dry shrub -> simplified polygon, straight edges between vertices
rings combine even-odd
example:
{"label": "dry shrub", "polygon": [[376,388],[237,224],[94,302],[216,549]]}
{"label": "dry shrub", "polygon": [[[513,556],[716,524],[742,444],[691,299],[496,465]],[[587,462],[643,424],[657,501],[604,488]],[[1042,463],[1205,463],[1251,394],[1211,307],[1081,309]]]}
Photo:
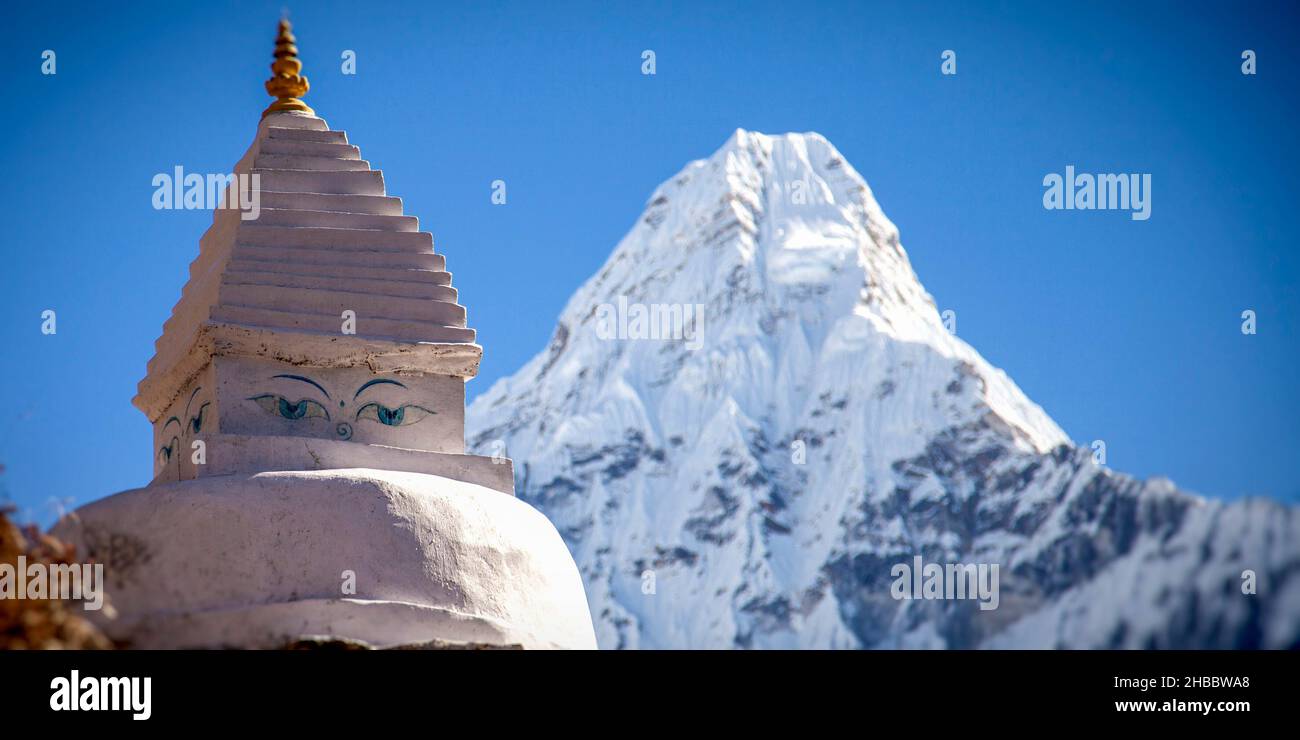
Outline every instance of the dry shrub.
{"label": "dry shrub", "polygon": [[[82,608],[79,602],[56,599],[4,598],[0,600],[0,649],[107,649],[115,646],[102,632],[80,614]],[[77,563],[74,548],[39,530],[32,524],[21,528],[8,517],[10,512],[0,509],[0,563],[10,564],[17,571],[19,556],[25,556],[27,565],[39,562],[47,566]]]}

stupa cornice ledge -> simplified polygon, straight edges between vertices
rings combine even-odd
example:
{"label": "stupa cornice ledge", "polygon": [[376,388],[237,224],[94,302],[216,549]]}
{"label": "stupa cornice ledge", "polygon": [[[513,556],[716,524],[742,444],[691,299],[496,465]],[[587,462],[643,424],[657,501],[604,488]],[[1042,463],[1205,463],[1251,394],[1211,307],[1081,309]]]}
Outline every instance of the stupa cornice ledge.
{"label": "stupa cornice ledge", "polygon": [[297,366],[305,365],[340,368],[363,367],[376,374],[426,374],[447,375],[466,380],[476,377],[484,348],[476,343],[414,342],[252,327],[216,322],[206,322],[201,325],[189,350],[170,368],[156,369],[139,382],[133,404],[145,414],[151,423],[156,423],[167,409],[214,358],[243,356],[281,361]]}

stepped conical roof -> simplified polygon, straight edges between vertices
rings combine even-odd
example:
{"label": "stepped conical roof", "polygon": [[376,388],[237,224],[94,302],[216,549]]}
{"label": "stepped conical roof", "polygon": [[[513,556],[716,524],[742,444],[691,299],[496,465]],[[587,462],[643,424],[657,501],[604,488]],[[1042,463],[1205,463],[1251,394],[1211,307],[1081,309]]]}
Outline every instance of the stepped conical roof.
{"label": "stepped conical roof", "polygon": [[[306,78],[292,77],[297,87],[284,82],[286,59],[277,46],[276,90],[282,98],[264,113],[253,144],[235,167],[236,187],[243,184],[255,191],[242,197],[258,207],[236,209],[240,197],[233,188],[225,194],[230,208],[217,208],[212,226],[200,241],[200,255],[191,263],[189,280],[164,327],[134,403],[154,420],[213,355],[240,354],[320,366],[367,366],[376,372],[418,372],[473,377],[481,354],[442,255],[435,252],[431,233],[419,230],[418,218],[404,214],[401,199],[387,195],[382,172],[371,168],[344,131],[334,131],[294,96],[306,93]],[[346,311],[356,318],[351,327],[346,326]]]}

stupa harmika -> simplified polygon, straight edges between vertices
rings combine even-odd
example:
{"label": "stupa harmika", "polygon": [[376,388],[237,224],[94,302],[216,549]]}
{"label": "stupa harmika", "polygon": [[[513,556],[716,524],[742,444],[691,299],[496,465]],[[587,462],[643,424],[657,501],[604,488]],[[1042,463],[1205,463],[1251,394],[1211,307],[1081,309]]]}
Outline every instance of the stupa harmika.
{"label": "stupa harmika", "polygon": [[154,425],[152,484],[87,504],[54,529],[105,566],[108,594],[118,617],[100,620],[110,635],[138,647],[274,647],[302,638],[354,639],[378,646],[430,642],[594,648],[595,639],[580,576],[558,533],[542,514],[514,498],[511,461],[464,454],[464,383],[475,375],[482,352],[433,240],[385,189],[383,177],[300,99],[308,89],[288,22],[282,20],[267,90],[275,98],[234,173],[260,176],[260,214],[248,221],[235,209],[218,209],[133,401]]}

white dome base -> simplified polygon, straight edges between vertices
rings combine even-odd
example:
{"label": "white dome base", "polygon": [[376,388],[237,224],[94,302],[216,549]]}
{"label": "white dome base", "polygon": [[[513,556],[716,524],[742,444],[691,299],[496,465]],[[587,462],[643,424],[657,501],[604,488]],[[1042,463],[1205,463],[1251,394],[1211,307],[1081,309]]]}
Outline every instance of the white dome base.
{"label": "white dome base", "polygon": [[251,648],[279,647],[302,638],[357,640],[379,647],[436,641],[536,648],[596,648],[596,642],[580,575],[558,532],[541,513],[505,493],[434,475],[366,469],[345,469],[216,476],[131,490],[86,505],[58,523],[52,533],[77,546],[79,555],[104,563],[107,595],[118,617],[88,612],[113,637],[140,648],[234,647]]}

